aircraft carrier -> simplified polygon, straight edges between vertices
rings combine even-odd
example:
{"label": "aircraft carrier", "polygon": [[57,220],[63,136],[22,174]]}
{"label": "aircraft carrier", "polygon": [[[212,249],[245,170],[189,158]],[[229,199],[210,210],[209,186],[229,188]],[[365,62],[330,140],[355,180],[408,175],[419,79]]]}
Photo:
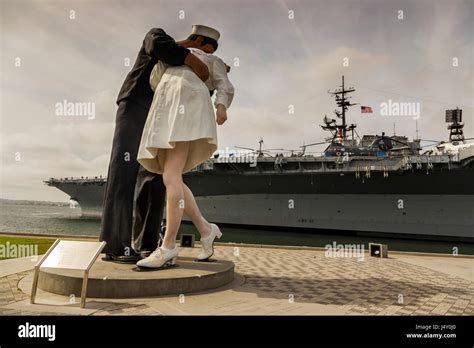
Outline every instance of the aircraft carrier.
{"label": "aircraft carrier", "polygon": [[[384,233],[430,237],[474,240],[474,143],[468,142],[463,133],[462,110],[458,109],[445,111],[450,141],[440,142],[424,152],[419,139],[410,140],[403,136],[370,135],[356,136],[356,124],[347,124],[346,119],[348,108],[353,106],[348,95],[356,89],[344,86],[344,76],[340,88],[330,92],[339,108],[335,111],[336,119],[324,118],[322,128],[332,134],[325,142],[301,146],[300,150],[285,154],[262,149],[262,139],[259,148],[241,155],[221,156],[217,154],[184,176],[184,180],[194,193],[202,213],[210,222],[256,226],[296,227],[308,230],[329,230]],[[83,215],[100,217],[106,179],[100,176],[92,178],[72,178],[50,179],[44,182],[63,191],[81,206]],[[326,150],[321,155],[307,154],[306,147],[328,143]]]}

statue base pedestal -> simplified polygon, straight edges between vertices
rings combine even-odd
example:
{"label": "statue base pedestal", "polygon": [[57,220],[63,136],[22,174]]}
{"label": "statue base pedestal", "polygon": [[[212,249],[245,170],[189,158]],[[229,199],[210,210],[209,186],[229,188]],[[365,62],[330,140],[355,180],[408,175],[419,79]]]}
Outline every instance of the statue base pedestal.
{"label": "statue base pedestal", "polygon": [[[213,260],[206,262],[196,262],[194,257],[178,257],[176,266],[163,269],[141,271],[137,273],[135,264],[121,264],[104,261],[99,258],[90,270],[88,282],[87,297],[92,298],[137,298],[167,295],[177,295],[212,290],[230,283],[234,278],[234,263],[226,260]],[[70,270],[44,268],[39,272],[38,288],[51,293],[67,296],[73,295],[80,297],[82,286],[83,272]]]}

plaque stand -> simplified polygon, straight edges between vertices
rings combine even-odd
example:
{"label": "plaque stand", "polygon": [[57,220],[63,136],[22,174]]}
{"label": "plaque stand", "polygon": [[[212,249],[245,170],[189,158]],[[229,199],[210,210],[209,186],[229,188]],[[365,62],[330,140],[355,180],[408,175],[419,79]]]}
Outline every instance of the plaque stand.
{"label": "plaque stand", "polygon": [[87,286],[90,269],[106,244],[105,242],[66,241],[57,239],[35,266],[34,275],[30,303],[34,305],[37,290],[40,268],[51,268],[77,270],[84,271],[81,295],[81,300],[80,307],[84,309],[87,293]]}

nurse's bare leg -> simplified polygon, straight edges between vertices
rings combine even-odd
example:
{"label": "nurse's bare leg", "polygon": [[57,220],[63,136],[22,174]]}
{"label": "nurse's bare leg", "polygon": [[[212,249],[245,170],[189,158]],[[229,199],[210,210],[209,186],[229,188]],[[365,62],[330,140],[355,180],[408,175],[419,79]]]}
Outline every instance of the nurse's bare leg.
{"label": "nurse's bare leg", "polygon": [[183,183],[183,187],[185,204],[185,213],[189,216],[201,235],[201,238],[205,238],[210,234],[211,228],[210,224],[202,215],[195,200],[194,196],[192,192],[187,185]]}
{"label": "nurse's bare leg", "polygon": [[182,175],[184,167],[186,163],[189,149],[189,142],[176,142],[175,148],[166,150],[166,155],[164,159],[163,181],[166,187],[167,198],[166,207],[166,230],[162,246],[167,249],[175,249],[176,236],[180,226],[185,205]]}

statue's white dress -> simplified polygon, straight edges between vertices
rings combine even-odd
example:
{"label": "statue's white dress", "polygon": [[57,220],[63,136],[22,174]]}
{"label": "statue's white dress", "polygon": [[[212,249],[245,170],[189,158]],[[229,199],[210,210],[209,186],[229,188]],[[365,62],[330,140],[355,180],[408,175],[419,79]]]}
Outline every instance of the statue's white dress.
{"label": "statue's white dress", "polygon": [[210,158],[217,149],[217,135],[215,115],[209,91],[216,89],[215,105],[222,104],[228,109],[233,99],[234,89],[228,78],[225,63],[218,57],[204,52],[198,49],[191,48],[192,53],[207,65],[209,69],[209,78],[203,83],[188,66],[166,66],[162,63],[157,64],[152,75],[155,74],[155,80],[150,80],[153,89],[156,82],[156,74],[161,75],[161,79],[156,87],[154,96],[143,131],[137,158],[138,162],[146,169],[151,172],[162,174],[163,170],[158,160],[163,154],[163,150],[174,148],[176,141],[191,141],[187,160],[183,172],[187,172],[201,163]]}

